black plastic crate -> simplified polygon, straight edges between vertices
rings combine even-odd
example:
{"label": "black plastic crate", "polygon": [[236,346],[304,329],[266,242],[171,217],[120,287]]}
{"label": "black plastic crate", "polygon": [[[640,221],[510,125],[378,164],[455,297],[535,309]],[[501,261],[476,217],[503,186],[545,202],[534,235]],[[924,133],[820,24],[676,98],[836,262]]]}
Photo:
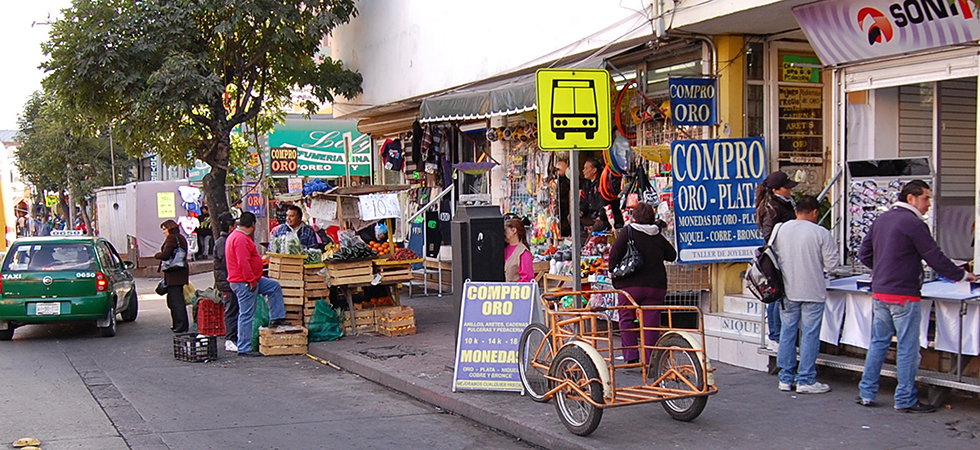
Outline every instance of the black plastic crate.
{"label": "black plastic crate", "polygon": [[194,333],[185,333],[183,334],[175,334],[173,339],[174,345],[174,357],[178,360],[188,362],[204,362],[216,360],[218,351],[217,344],[217,338],[214,336],[205,336]]}

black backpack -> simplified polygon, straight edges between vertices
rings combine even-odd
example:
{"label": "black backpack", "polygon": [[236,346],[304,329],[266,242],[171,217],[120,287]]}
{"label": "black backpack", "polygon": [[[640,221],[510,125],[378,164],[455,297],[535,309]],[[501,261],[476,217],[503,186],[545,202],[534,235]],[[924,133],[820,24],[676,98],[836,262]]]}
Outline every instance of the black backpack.
{"label": "black backpack", "polygon": [[759,300],[764,303],[772,303],[783,297],[785,293],[783,279],[776,257],[772,247],[781,224],[777,224],[769,241],[764,246],[757,248],[755,257],[750,263],[745,273],[745,281],[750,292]]}

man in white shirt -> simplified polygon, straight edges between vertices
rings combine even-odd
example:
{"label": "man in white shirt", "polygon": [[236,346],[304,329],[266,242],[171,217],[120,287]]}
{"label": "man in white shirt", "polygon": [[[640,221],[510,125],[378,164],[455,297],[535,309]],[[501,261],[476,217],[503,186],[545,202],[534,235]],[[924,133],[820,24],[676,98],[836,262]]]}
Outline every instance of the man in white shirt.
{"label": "man in white shirt", "polygon": [[[819,336],[826,299],[826,284],[823,273],[831,271],[839,264],[839,256],[836,244],[829,230],[817,224],[819,212],[819,204],[813,196],[803,196],[795,204],[796,219],[777,225],[773,232],[774,237],[773,246],[785,286],[785,295],[780,313],[782,325],[776,365],[780,368],[778,388],[782,391],[792,391],[794,383],[798,394],[815,394],[830,392],[830,386],[816,381],[816,360],[820,345]],[[800,355],[798,369],[796,344],[798,332],[800,333]]]}

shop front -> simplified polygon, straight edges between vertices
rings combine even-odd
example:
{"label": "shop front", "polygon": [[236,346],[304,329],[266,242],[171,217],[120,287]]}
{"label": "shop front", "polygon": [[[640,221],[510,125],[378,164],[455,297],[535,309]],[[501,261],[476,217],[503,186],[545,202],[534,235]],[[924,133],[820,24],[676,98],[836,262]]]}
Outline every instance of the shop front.
{"label": "shop front", "polygon": [[[869,343],[872,301],[862,281],[868,271],[855,257],[862,240],[877,215],[891,207],[904,183],[917,178],[931,185],[934,202],[926,220],[944,255],[974,271],[977,206],[978,90],[980,59],[975,43],[980,37],[980,25],[969,2],[908,2],[892,5],[887,1],[866,1],[858,5],[840,1],[825,1],[795,8],[794,13],[823,65],[832,66],[832,165],[840,177],[832,192],[834,232],[840,244],[845,268],[855,276],[832,281],[822,337],[838,355],[862,355]],[[928,270],[923,288],[922,321],[923,378],[934,384],[975,391],[980,390],[975,368],[967,368],[967,361],[978,354],[978,331],[980,324],[979,294],[938,278]],[[860,358],[853,361],[842,359],[834,364],[860,370]]]}

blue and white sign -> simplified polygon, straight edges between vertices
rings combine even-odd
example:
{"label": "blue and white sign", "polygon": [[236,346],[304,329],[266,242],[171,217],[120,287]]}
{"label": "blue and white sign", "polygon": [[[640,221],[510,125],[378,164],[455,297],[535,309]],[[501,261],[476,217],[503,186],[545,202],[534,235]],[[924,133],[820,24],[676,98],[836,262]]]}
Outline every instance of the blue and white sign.
{"label": "blue and white sign", "polygon": [[531,320],[532,306],[537,299],[536,283],[466,282],[463,288],[453,385],[453,391],[460,389],[505,391],[521,392],[523,387],[518,370],[518,352],[520,337]]}
{"label": "blue and white sign", "polygon": [[682,140],[671,142],[676,243],[678,247],[678,261],[682,263],[702,263],[748,261],[754,256],[754,251],[764,243],[758,230],[755,214],[755,189],[764,180],[766,173],[765,146],[763,138],[741,138],[736,139]]}
{"label": "blue and white sign", "polygon": [[718,91],[716,78],[670,78],[668,82],[670,99],[670,112],[673,125],[698,126],[714,126],[717,122]]}

